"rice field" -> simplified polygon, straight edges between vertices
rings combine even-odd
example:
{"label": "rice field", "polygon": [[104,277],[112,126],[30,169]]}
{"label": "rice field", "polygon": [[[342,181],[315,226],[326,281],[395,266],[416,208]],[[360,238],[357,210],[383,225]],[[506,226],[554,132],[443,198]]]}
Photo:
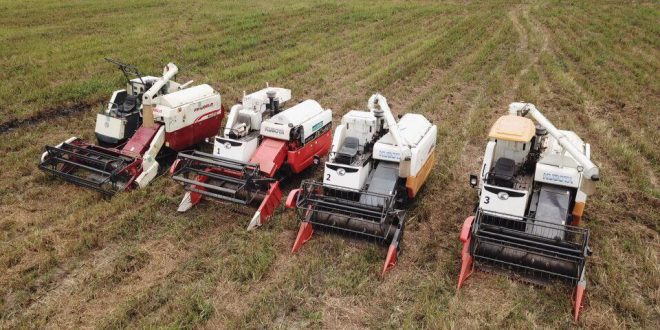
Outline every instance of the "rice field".
{"label": "rice field", "polygon": [[[656,2],[578,2],[532,1],[514,5],[491,1],[338,1],[82,1],[0,1],[0,232],[0,328],[609,328],[657,328],[660,323],[660,186],[659,154],[656,142],[660,140],[660,8]],[[419,198],[409,206],[401,262],[385,277],[379,276],[386,250],[376,244],[335,235],[316,235],[296,256],[289,253],[299,226],[296,213],[282,207],[268,224],[251,233],[244,231],[253,210],[220,203],[203,203],[185,214],[175,212],[184,191],[165,175],[146,188],[103,200],[99,195],[46,176],[36,167],[44,145],[58,143],[74,135],[94,142],[94,116],[113,91],[124,85],[123,75],[102,58],[115,58],[137,65],[144,74],[158,75],[166,62],[175,62],[180,70],[177,80],[210,84],[221,93],[226,109],[240,99],[243,92],[260,89],[267,84],[293,89],[293,103],[310,98],[333,110],[336,121],[350,109],[365,109],[368,97],[376,91],[386,96],[394,113],[420,112],[438,124],[437,164]],[[602,179],[588,203],[582,225],[590,229],[593,254],[588,263],[586,305],[578,324],[571,321],[571,288],[560,284],[538,287],[495,274],[476,272],[460,291],[455,290],[460,266],[459,230],[465,217],[471,213],[478,197],[466,179],[479,169],[489,127],[511,101],[532,101],[557,127],[574,131],[592,146],[592,159],[600,166]],[[320,179],[322,169],[304,172],[303,179]],[[283,186],[287,191],[297,186],[299,178]]]}

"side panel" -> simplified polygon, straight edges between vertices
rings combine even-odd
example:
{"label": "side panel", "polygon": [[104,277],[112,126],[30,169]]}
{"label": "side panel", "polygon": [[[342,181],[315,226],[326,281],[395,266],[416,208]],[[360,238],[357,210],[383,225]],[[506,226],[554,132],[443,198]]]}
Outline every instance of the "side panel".
{"label": "side panel", "polygon": [[336,186],[358,190],[362,189],[370,171],[372,162],[368,161],[363,167],[358,167],[343,165],[339,165],[327,163],[325,165],[323,177],[323,183]]}
{"label": "side panel", "polygon": [[303,128],[303,136],[301,142],[306,143],[308,138],[311,138],[318,131],[322,129],[332,122],[332,114],[331,110],[324,110],[324,111],[306,121],[302,124]]}
{"label": "side panel", "polygon": [[166,146],[176,151],[179,151],[201,142],[206,138],[215,136],[218,132],[221,126],[222,116],[222,111],[220,110],[213,116],[209,116],[202,120],[175,131],[170,132],[166,132]]}
{"label": "side panel", "polygon": [[411,149],[411,175],[413,176],[418,175],[422,168],[426,165],[429,158],[434,157],[430,154],[432,154],[436,144],[437,136],[437,126],[433,125],[426,133],[415,147]]}
{"label": "side panel", "polygon": [[334,156],[334,154],[338,151],[341,146],[347,131],[346,126],[342,125],[338,125],[335,129],[335,132],[332,139],[331,151],[333,152],[329,158],[330,158],[331,161]]}
{"label": "side panel", "polygon": [[97,114],[95,129],[96,134],[112,138],[117,140],[121,140],[125,138],[125,122],[122,118],[118,118],[112,117],[108,115],[102,114]]}
{"label": "side panel", "polygon": [[481,172],[479,176],[480,180],[480,183],[485,183],[487,175],[490,171],[496,145],[496,141],[489,141],[487,144],[481,169]]}
{"label": "side panel", "polygon": [[555,166],[538,163],[536,167],[534,181],[548,183],[563,186],[578,188],[581,180],[581,175],[575,168],[565,167],[562,168]]}
{"label": "side panel", "polygon": [[331,129],[314,140],[309,142],[302,147],[296,150],[288,151],[288,156],[287,163],[289,163],[294,173],[299,173],[311,165],[312,165],[315,156],[321,158],[328,154],[332,141],[332,136]]}
{"label": "side panel", "polygon": [[484,184],[480,197],[479,207],[486,211],[490,211],[518,217],[525,217],[529,196],[529,192],[525,191],[521,191]]}
{"label": "side panel", "polygon": [[265,121],[261,123],[260,133],[262,136],[277,139],[288,141],[290,138],[290,131],[293,128],[283,124],[279,124],[271,121]]}
{"label": "side panel", "polygon": [[433,167],[435,163],[435,148],[433,148],[430,153],[430,155],[426,162],[421,168],[415,176],[411,176],[406,179],[406,186],[409,198],[414,198],[425,182],[428,178]]}
{"label": "side panel", "polygon": [[218,137],[215,138],[213,154],[221,157],[244,162],[248,162],[255,152],[258,146],[259,138],[255,136],[251,139],[238,141],[230,139]]}
{"label": "side panel", "polygon": [[374,144],[373,151],[373,158],[375,159],[388,161],[395,162],[400,162],[401,155],[400,150],[397,145],[391,144],[379,143]]}
{"label": "side panel", "polygon": [[221,102],[220,94],[216,94],[207,97],[201,98],[174,108],[170,108],[164,105],[159,105],[154,108],[154,116],[156,121],[164,122],[166,132],[169,133],[186,128],[189,126],[217,115],[223,115],[224,111]]}

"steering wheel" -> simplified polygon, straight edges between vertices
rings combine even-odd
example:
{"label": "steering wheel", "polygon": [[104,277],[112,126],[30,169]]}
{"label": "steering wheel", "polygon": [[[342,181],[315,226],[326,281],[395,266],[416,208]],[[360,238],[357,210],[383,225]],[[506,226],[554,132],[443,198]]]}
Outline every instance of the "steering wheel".
{"label": "steering wheel", "polygon": [[119,109],[119,105],[116,103],[112,102],[108,102],[109,107],[110,105],[109,113],[117,113]]}

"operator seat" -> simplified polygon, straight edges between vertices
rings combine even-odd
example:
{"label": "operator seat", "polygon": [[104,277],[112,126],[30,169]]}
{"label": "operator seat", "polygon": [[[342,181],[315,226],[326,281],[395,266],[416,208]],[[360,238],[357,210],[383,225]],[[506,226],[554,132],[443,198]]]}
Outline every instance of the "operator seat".
{"label": "operator seat", "polygon": [[355,137],[346,137],[336,156],[335,157],[335,162],[350,165],[353,161],[356,156],[357,156],[359,148],[359,139]]}
{"label": "operator seat", "polygon": [[119,109],[121,113],[127,114],[135,111],[137,103],[138,95],[127,95],[123,103],[121,108]]}
{"label": "operator seat", "polygon": [[488,179],[488,183],[498,186],[508,188],[514,188],[515,165],[515,161],[509,158],[501,157],[496,161],[495,165],[489,174]]}

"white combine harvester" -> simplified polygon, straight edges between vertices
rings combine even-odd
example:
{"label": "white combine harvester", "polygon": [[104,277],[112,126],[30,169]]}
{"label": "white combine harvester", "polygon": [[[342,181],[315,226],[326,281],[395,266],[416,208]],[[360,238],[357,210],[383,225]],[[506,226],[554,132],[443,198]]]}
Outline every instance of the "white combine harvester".
{"label": "white combine harvester", "polygon": [[332,112],[328,109],[323,109],[319,103],[313,100],[307,100],[281,112],[280,106],[291,98],[291,90],[282,88],[269,87],[248,95],[244,95],[242,103],[232,107],[224,130],[221,135],[215,137],[213,155],[196,151],[180,153],[170,171],[174,180],[181,182],[187,191],[177,210],[184,213],[204,197],[248,205],[259,199],[262,202],[249,224],[248,231],[261,225],[269,218],[280,203],[282,195],[279,186],[279,180],[301,172],[316,162],[330,151]]}
{"label": "white combine harvester", "polygon": [[385,98],[376,93],[368,101],[369,111],[351,111],[343,116],[341,124],[335,130],[331,152],[325,166],[322,184],[304,180],[300,189],[293,190],[289,195],[286,204],[290,208],[297,207],[303,218],[292,252],[296,252],[312,236],[314,227],[347,232],[370,238],[389,245],[383,274],[396,264],[404,228],[405,212],[396,206],[415,197],[427,178],[435,162],[435,149],[438,128],[420,114],[406,114],[397,122],[391,112]]}
{"label": "white combine harvester", "polygon": [[135,67],[107,58],[121,69],[127,80],[127,88],[114,91],[107,106],[102,113],[97,114],[95,132],[99,145],[90,144],[75,136],[55,146],[46,146],[39,165],[40,169],[75,184],[98,191],[107,196],[111,196],[118,192],[146,186],[157,175],[159,167],[157,157],[165,148],[176,151],[186,149],[215,135],[220,127],[223,116],[220,94],[207,84],[189,87],[192,81],[182,84],[172,81],[179,69],[171,62],[164,67],[162,77],[142,76]]}
{"label": "white combine harvester", "polygon": [[[575,320],[579,314],[586,284],[585,277],[586,258],[591,253],[588,247],[589,231],[578,226],[588,197],[594,190],[594,182],[599,180],[599,169],[590,159],[590,146],[582,141],[574,132],[559,130],[543,116],[534,105],[527,103],[512,103],[509,107],[509,114],[499,118],[491,129],[480,174],[470,176],[470,184],[479,189],[479,203],[475,214],[465,220],[460,236],[463,243],[462,264],[458,284],[459,289],[475,266],[490,269],[498,269],[523,275],[527,279],[539,282],[554,278],[566,280],[576,285],[575,296]],[[530,119],[526,115],[535,119],[538,126]]]}

